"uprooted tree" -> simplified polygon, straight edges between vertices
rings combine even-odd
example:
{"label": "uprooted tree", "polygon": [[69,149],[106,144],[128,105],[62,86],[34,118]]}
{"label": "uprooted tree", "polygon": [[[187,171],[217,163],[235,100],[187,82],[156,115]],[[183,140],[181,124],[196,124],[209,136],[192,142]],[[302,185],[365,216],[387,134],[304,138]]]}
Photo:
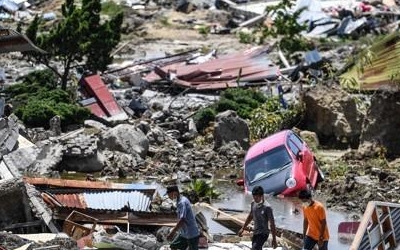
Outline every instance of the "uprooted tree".
{"label": "uprooted tree", "polygon": [[[108,20],[101,20],[100,15],[102,8],[100,0],[82,0],[82,7],[78,9],[73,0],[66,0],[61,9],[63,18],[47,32],[41,32],[42,19],[37,16],[35,18],[26,30],[26,34],[29,39],[39,47],[46,51],[46,55],[35,52],[25,52],[29,59],[45,65],[54,72],[60,79],[61,89],[66,90],[69,79],[71,70],[79,64],[84,64],[85,69],[92,72],[103,71],[112,61],[111,50],[119,43],[121,36],[121,27],[123,19],[123,13],[119,12]],[[55,62],[61,63],[63,66],[59,70]]]}

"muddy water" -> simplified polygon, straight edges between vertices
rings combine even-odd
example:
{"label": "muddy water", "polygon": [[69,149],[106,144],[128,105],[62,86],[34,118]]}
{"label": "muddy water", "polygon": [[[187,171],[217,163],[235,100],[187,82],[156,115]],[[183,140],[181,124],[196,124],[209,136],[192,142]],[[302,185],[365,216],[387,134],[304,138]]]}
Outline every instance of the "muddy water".
{"label": "muddy water", "polygon": [[[302,233],[303,218],[302,211],[300,204],[292,198],[285,198],[269,197],[267,199],[273,209],[276,225],[281,228],[288,229],[295,232]],[[350,243],[340,241],[338,237],[338,226],[340,222],[349,221],[349,216],[346,214],[328,210],[327,213],[327,221],[329,228],[330,234],[329,249],[337,250],[342,249],[349,249]],[[242,192],[238,191],[229,195],[229,198],[221,201],[215,202],[212,205],[217,208],[224,208],[242,210],[249,211],[252,199],[251,195],[246,195]],[[233,232],[217,223],[212,220],[213,213],[210,211],[203,211],[207,219],[207,222],[209,226],[210,233],[214,234],[223,233],[233,233]]]}

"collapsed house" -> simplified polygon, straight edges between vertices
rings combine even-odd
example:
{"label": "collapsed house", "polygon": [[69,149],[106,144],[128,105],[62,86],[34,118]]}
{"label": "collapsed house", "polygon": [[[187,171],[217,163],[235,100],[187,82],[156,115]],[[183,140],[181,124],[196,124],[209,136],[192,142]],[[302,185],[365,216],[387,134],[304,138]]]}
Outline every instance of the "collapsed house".
{"label": "collapsed house", "polygon": [[[110,245],[114,241],[122,243],[122,239],[108,237],[107,235],[113,235],[117,232],[110,233],[116,229],[127,237],[132,228],[158,228],[175,225],[177,221],[175,212],[171,210],[170,206],[162,208],[162,200],[157,194],[154,186],[142,184],[128,184],[93,181],[83,181],[25,177],[22,182],[17,179],[3,180],[1,188],[8,189],[2,193],[3,204],[0,209],[2,213],[0,228],[9,232],[24,234],[41,233],[65,234],[77,241],[78,245],[88,244],[88,240],[94,242],[92,234],[97,232],[96,239],[97,243],[107,240]],[[155,235],[153,240],[155,245]]]}

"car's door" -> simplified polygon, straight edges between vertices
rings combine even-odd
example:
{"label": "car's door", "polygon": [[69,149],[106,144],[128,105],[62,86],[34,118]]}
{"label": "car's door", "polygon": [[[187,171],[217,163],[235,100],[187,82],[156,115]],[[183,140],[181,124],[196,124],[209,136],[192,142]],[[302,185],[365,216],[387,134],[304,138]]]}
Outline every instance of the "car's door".
{"label": "car's door", "polygon": [[299,136],[294,133],[291,133],[289,137],[290,141],[292,141],[294,145],[299,148],[299,150],[302,156],[302,162],[303,168],[307,177],[308,177],[310,181],[313,180],[313,174],[315,171],[313,167],[313,156],[307,145]]}

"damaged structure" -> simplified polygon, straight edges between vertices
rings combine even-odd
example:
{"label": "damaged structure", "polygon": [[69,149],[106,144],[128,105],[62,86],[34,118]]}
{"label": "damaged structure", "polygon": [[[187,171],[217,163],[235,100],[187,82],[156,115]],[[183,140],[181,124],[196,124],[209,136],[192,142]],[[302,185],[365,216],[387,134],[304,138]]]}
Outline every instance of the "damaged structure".
{"label": "damaged structure", "polygon": [[107,86],[103,81],[99,75],[95,74],[94,75],[84,76],[81,78],[80,83],[82,99],[80,103],[83,107],[87,107],[93,114],[101,118],[108,120],[125,120],[128,118],[126,114],[116,101],[114,97],[110,92]]}
{"label": "damaged structure", "polygon": [[164,79],[169,79],[176,85],[183,87],[197,90],[218,89],[224,89],[234,87],[254,86],[261,82],[264,83],[269,80],[275,80],[279,74],[279,67],[275,65],[268,58],[269,47],[256,47],[251,49],[233,54],[221,56],[217,58],[211,58],[208,61],[196,64],[186,64],[186,62],[182,62],[166,65],[162,67],[155,67],[154,71],[143,78],[148,82],[155,82]]}

